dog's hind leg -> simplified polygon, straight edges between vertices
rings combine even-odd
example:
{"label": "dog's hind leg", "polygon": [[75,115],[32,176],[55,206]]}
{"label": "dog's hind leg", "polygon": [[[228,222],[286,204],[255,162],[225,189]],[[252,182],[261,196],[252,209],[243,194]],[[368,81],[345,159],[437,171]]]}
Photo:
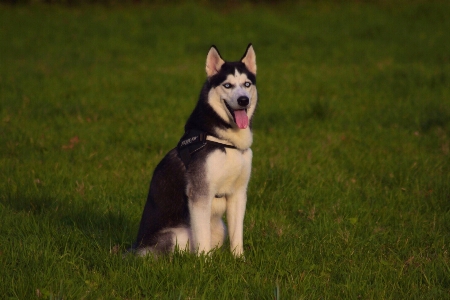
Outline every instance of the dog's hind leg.
{"label": "dog's hind leg", "polygon": [[226,231],[226,227],[224,223],[221,218],[215,218],[211,219],[211,248],[220,248],[223,244],[225,239]]}
{"label": "dog's hind leg", "polygon": [[191,251],[192,249],[191,245],[192,236],[190,228],[184,227],[176,227],[178,228],[174,228],[170,229],[170,231],[173,235],[173,248],[170,250],[174,251],[176,249],[179,251]]}

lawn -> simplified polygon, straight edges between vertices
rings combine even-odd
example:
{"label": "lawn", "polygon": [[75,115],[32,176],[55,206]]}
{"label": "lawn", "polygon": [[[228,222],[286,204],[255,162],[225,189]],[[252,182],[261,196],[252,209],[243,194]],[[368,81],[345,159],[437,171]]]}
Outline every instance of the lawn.
{"label": "lawn", "polygon": [[[66,6],[54,5],[0,5],[0,299],[450,299],[450,17],[449,1],[309,1],[281,4],[220,4],[219,8],[206,1],[181,1],[177,4],[93,5]],[[130,257],[122,258],[122,253],[135,239],[152,172],[159,160],[177,143],[205,79],[204,64],[210,45],[215,44],[225,59],[237,60],[252,41],[257,55],[259,103],[254,120],[253,164],[244,229],[245,260],[232,258],[227,246],[212,253],[212,259],[177,253],[159,259]]]}

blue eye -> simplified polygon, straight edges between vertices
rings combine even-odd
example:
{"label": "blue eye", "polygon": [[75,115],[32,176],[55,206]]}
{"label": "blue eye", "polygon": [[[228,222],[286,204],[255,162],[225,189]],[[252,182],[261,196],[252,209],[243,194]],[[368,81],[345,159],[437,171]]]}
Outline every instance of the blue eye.
{"label": "blue eye", "polygon": [[224,85],[223,83],[223,87],[227,89],[229,89],[233,86],[229,83],[225,83]]}
{"label": "blue eye", "polygon": [[247,81],[247,82],[244,83],[244,86],[248,88],[249,87],[251,86],[251,83]]}

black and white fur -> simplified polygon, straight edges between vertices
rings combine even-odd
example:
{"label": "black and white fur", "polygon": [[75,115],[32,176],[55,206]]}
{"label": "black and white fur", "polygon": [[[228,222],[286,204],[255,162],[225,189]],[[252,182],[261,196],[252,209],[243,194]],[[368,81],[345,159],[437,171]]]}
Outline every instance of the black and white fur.
{"label": "black and white fur", "polygon": [[223,244],[227,231],[221,216],[226,213],[231,250],[235,256],[243,256],[243,224],[247,198],[247,188],[251,171],[252,152],[250,148],[252,141],[251,120],[257,104],[256,73],[256,58],[253,46],[249,44],[242,59],[236,62],[227,62],[223,60],[215,46],[211,47],[207,55],[206,66],[207,79],[202,88],[198,102],[185,126],[185,132],[196,130],[207,133],[209,142],[201,150],[192,155],[190,163],[186,166],[180,158],[177,148],[173,149],[163,158],[154,171],[136,242],[133,248],[138,255],[152,254],[156,255],[172,251],[176,248],[198,253],[207,253]]}

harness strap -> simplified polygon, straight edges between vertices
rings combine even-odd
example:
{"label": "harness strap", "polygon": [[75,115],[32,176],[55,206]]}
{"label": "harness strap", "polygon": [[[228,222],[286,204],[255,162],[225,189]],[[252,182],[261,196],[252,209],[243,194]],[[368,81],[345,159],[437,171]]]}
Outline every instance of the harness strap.
{"label": "harness strap", "polygon": [[234,145],[229,142],[225,140],[222,140],[210,135],[207,135],[206,138],[208,144],[213,144],[221,146],[228,148],[237,149]]}
{"label": "harness strap", "polygon": [[191,160],[193,154],[199,151],[205,147],[207,143],[216,145],[228,148],[237,149],[234,145],[226,141],[219,139],[204,132],[197,130],[188,130],[183,136],[180,140],[177,146],[178,155],[183,162],[187,168]]}

